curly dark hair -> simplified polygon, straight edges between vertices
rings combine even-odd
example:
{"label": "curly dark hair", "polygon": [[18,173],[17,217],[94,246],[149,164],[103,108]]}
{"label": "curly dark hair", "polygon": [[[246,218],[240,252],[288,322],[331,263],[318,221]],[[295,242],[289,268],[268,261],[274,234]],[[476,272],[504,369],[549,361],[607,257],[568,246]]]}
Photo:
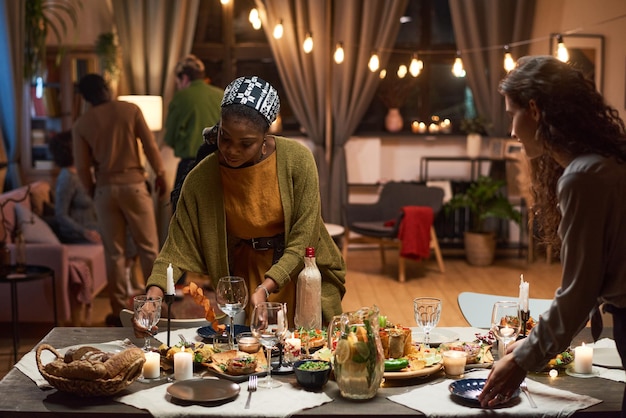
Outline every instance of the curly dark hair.
{"label": "curly dark hair", "polygon": [[72,134],[70,130],[60,132],[53,136],[49,141],[48,146],[53,159],[56,165],[61,168],[73,166],[74,162],[72,146]]}
{"label": "curly dark hair", "polygon": [[[593,81],[586,79],[581,71],[551,56],[527,56],[519,59],[516,68],[512,71],[500,82],[499,91],[519,107],[528,109],[530,99],[534,100],[541,114],[536,136],[542,140],[546,150],[552,150],[574,156],[593,153],[608,157],[612,156],[621,161],[626,161],[626,130],[617,110],[606,103],[603,97],[596,89]],[[532,191],[535,203],[533,208],[538,222],[540,239],[546,244],[551,244],[557,251],[561,244],[557,232],[561,217],[557,204],[556,185],[564,170],[555,160],[547,154],[531,160]]]}

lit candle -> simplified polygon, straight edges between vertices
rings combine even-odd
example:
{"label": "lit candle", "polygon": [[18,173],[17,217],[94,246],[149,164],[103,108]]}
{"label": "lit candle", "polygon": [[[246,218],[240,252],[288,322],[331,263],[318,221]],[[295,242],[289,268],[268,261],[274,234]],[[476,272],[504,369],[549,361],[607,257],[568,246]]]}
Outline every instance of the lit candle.
{"label": "lit candle", "polygon": [[414,121],[411,123],[411,127],[412,133],[419,133],[419,123],[418,121]]}
{"label": "lit candle", "polygon": [[439,131],[439,126],[438,124],[433,122],[429,125],[428,130],[429,133],[438,133]]}
{"label": "lit candle", "polygon": [[285,340],[285,346],[284,351],[286,360],[292,362],[298,360],[301,354],[301,342],[300,338],[296,338],[292,337]]}
{"label": "lit candle", "polygon": [[173,276],[173,270],[171,262],[167,268],[167,284],[166,293],[167,295],[171,295],[175,294],[175,290]]}
{"label": "lit candle", "polygon": [[427,127],[425,123],[423,122],[419,122],[418,127],[418,132],[421,133],[426,133],[427,131]]}
{"label": "lit candle", "polygon": [[174,354],[174,377],[176,381],[192,379],[193,375],[193,366],[192,351],[185,351],[184,346],[181,351]]}
{"label": "lit candle", "polygon": [[142,372],[144,379],[152,379],[160,377],[160,354],[155,352],[148,352],[144,353],[146,361],[143,366]]}
{"label": "lit candle", "polygon": [[585,346],[584,342],[581,346],[575,347],[574,352],[574,371],[577,373],[588,374],[592,373],[593,355],[593,347]]}
{"label": "lit candle", "polygon": [[529,283],[524,281],[523,277],[523,273],[520,277],[519,294],[519,302],[521,311],[526,312],[528,312],[529,284]]}
{"label": "lit candle", "polygon": [[510,337],[514,332],[515,331],[511,328],[507,326],[504,327],[500,329],[500,333],[504,339],[505,338]]}
{"label": "lit candle", "polygon": [[452,378],[461,377],[464,373],[465,366],[467,357],[467,353],[464,351],[451,350],[447,350],[442,353],[444,371],[447,376]]}
{"label": "lit candle", "polygon": [[549,373],[549,375],[551,379],[555,379],[558,375],[558,371],[555,369],[551,369]]}

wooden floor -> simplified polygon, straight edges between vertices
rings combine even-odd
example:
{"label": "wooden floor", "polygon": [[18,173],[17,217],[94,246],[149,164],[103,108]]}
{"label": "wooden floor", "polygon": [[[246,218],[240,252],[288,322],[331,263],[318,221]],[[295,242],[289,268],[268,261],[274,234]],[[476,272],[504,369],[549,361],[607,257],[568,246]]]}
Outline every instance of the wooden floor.
{"label": "wooden floor", "polygon": [[[387,252],[387,264],[382,268],[378,251],[374,249],[351,249],[348,253],[348,273],[346,279],[347,292],[343,300],[344,311],[354,310],[364,306],[377,305],[382,313],[393,322],[409,326],[415,326],[411,301],[417,296],[429,296],[438,297],[443,300],[442,314],[439,326],[463,326],[467,325],[457,305],[457,296],[460,292],[469,291],[507,295],[518,297],[520,274],[524,274],[524,279],[530,283],[530,298],[551,298],[560,283],[561,266],[557,263],[548,264],[543,260],[527,263],[525,259],[510,256],[497,258],[492,266],[482,268],[468,265],[462,257],[444,253],[446,273],[440,273],[434,260],[429,260],[418,262],[407,261],[407,279],[405,283],[397,282],[397,258],[391,250]],[[18,357],[29,351],[51,328],[53,324],[22,324],[20,328],[21,343]],[[13,364],[11,329],[10,324],[4,323],[1,325],[0,344],[0,379],[8,372]],[[92,317],[94,326],[104,326],[104,319],[110,311],[108,298],[103,293],[94,302]]]}

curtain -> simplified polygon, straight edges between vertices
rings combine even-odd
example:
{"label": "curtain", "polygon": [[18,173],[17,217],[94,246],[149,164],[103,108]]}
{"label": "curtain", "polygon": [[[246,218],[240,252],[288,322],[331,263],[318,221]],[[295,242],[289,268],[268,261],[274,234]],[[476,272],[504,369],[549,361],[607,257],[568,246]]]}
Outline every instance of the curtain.
{"label": "curtain", "polygon": [[0,168],[0,189],[4,187],[6,177],[7,188],[11,189],[21,186],[20,153],[21,139],[24,133],[24,128],[22,118],[22,114],[28,114],[28,110],[24,108],[23,52],[24,40],[24,0],[0,0],[0,56],[7,58],[6,60],[0,60],[0,90],[3,94],[0,94],[0,139],[4,139],[0,143],[0,167],[8,162],[8,168]]}
{"label": "curtain", "polygon": [[[509,123],[505,113],[504,99],[497,91],[498,84],[505,74],[503,67],[504,45],[529,39],[532,31],[532,24],[536,0],[476,0],[472,1],[460,0],[449,0],[451,14],[457,47],[461,52],[461,57],[467,73],[467,81],[473,93],[478,114],[483,116],[491,122],[488,134],[501,137],[507,136],[509,129]],[[511,48],[512,55],[517,58],[527,53],[529,45],[519,45]],[[482,49],[502,44],[502,48]]]}
{"label": "curtain", "polygon": [[[267,37],[287,96],[295,114],[310,140],[315,144],[314,154],[318,166],[323,217],[329,222],[341,223],[343,203],[347,201],[347,181],[344,145],[353,132],[373,97],[379,81],[377,74],[370,72],[367,66],[372,50],[378,51],[382,68],[386,63],[399,29],[399,19],[406,7],[406,0],[256,0]],[[346,58],[342,64],[333,63],[333,52],[338,41],[343,43]],[[301,46],[308,31],[314,38],[314,48],[310,54],[305,54]],[[285,34],[278,41],[272,37],[273,28],[282,19]]]}
{"label": "curtain", "polygon": [[[118,33],[120,46],[123,52],[122,56],[123,80],[120,84],[120,90],[126,89],[125,94],[140,94],[159,95],[163,97],[164,113],[175,91],[175,80],[174,67],[181,57],[190,53],[195,31],[199,0],[181,0],[177,1],[163,0],[113,0],[113,14]],[[169,203],[157,205],[157,219],[161,244],[165,240],[171,214]],[[174,180],[176,161],[169,147],[162,147],[162,156],[167,169],[166,182],[168,186],[165,196],[169,196]],[[162,144],[163,138],[160,133],[156,133],[157,143]]]}

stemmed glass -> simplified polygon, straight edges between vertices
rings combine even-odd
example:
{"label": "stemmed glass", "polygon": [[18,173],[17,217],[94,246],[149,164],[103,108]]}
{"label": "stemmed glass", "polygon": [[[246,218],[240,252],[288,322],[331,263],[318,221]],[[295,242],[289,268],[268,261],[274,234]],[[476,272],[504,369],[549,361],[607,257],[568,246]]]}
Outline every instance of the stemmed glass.
{"label": "stemmed glass", "polygon": [[285,334],[288,332],[286,312],[282,303],[272,302],[266,302],[256,305],[253,311],[250,327],[254,336],[258,338],[267,351],[267,377],[258,383],[258,387],[271,388],[281,387],[282,383],[273,379],[271,375],[271,351],[277,345],[279,341],[285,338]]}
{"label": "stemmed glass", "polygon": [[417,325],[421,327],[424,331],[425,338],[424,339],[424,343],[429,347],[430,339],[430,333],[432,329],[436,327],[440,319],[442,307],[441,299],[429,297],[419,297],[414,299],[414,314]]}
{"label": "stemmed glass", "polygon": [[245,309],[249,299],[248,288],[244,278],[237,276],[226,276],[219,279],[216,291],[216,299],[219,309],[230,317],[230,327],[228,331],[228,342],[230,350],[234,349],[234,317]]}
{"label": "stemmed glass", "polygon": [[508,343],[515,341],[520,332],[521,328],[520,307],[518,302],[514,301],[499,301],[494,304],[492,312],[491,327],[492,331],[498,340],[502,343],[502,348],[498,350],[503,356],[506,352],[506,347]]}
{"label": "stemmed glass", "polygon": [[[134,296],[134,318],[141,326],[147,329],[149,333],[152,333],[152,329],[158,322],[160,318],[162,301],[162,297],[149,297],[145,295]],[[147,335],[144,339],[144,344],[143,348],[144,352],[153,351],[150,343],[150,337]]]}

